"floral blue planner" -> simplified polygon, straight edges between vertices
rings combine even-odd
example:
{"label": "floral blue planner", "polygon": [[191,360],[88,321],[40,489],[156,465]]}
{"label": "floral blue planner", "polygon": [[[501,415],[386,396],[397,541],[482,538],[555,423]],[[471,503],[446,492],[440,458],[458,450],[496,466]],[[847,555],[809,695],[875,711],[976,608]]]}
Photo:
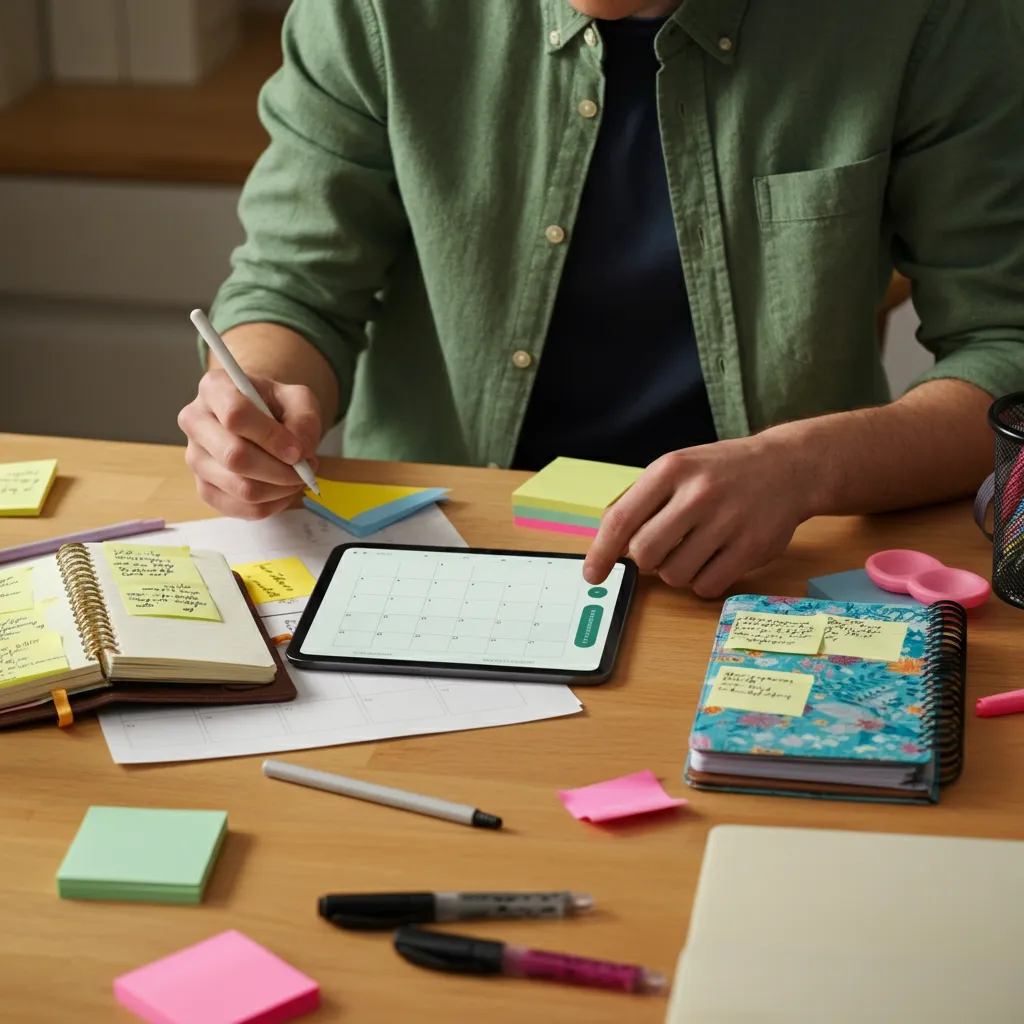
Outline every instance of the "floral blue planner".
{"label": "floral blue planner", "polygon": [[[966,616],[961,606],[949,602],[916,607],[742,595],[725,601],[689,745],[686,779],[694,787],[787,795],[906,801],[937,801],[940,784],[954,781],[962,768]],[[839,655],[774,653],[725,648],[734,621],[740,612],[803,616],[820,615],[905,624],[906,632],[898,660],[882,661]],[[708,704],[717,673],[725,666],[811,676],[813,680],[802,715],[781,715]]]}

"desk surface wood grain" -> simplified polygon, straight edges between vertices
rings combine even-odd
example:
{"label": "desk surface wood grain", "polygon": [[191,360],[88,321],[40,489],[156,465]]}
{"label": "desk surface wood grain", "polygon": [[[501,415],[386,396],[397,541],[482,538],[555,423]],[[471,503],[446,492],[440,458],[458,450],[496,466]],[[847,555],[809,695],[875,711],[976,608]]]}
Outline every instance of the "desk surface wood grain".
{"label": "desk surface wood grain", "polygon": [[[671,972],[684,939],[707,831],[720,823],[804,826],[1024,839],[1024,718],[967,719],[965,774],[936,807],[910,807],[699,793],[680,781],[689,732],[720,607],[647,580],[641,586],[614,681],[580,693],[586,711],[573,717],[506,728],[301,752],[300,763],[477,805],[505,817],[506,830],[487,833],[267,781],[256,758],[128,768],[112,764],[96,721],[83,721],[67,734],[50,727],[0,734],[0,950],[4,1018],[23,1024],[133,1020],[112,1001],[112,979],[128,970],[229,927],[243,931],[321,982],[325,1006],[311,1021],[377,1024],[422,1021],[554,1024],[569,1020],[600,1024],[661,1022],[666,1002],[504,979],[478,980],[432,974],[407,965],[392,952],[388,935],[345,934],[318,920],[314,904],[322,893],[347,890],[567,888],[594,893],[599,909],[591,918],[562,922],[464,926],[462,931],[547,948],[634,962]],[[202,907],[78,903],[56,899],[54,874],[86,808],[97,804],[227,809],[231,832]],[[0,435],[0,461],[57,456],[60,474],[41,518],[0,520],[0,546],[142,516],[184,520],[206,516],[177,448]],[[963,504],[884,517],[822,519],[803,525],[784,558],[745,581],[744,591],[801,595],[809,576],[855,567],[872,551],[915,545],[956,566],[987,574],[990,550]],[[512,528],[508,494],[523,476],[496,470],[331,462],[324,471],[346,479],[451,486],[450,519],[471,545],[582,550],[578,542]],[[607,829],[577,822],[563,810],[555,791],[650,767],[673,795],[689,797],[689,808]],[[984,694],[1018,685],[1022,614],[994,600],[971,620],[968,704]]]}
{"label": "desk surface wood grain", "polygon": [[242,185],[268,140],[257,116],[257,96],[262,85],[281,64],[280,15],[258,14],[247,17],[240,45],[219,68],[196,86],[105,85],[64,83],[46,83],[0,114],[0,174],[48,175],[171,183]]}

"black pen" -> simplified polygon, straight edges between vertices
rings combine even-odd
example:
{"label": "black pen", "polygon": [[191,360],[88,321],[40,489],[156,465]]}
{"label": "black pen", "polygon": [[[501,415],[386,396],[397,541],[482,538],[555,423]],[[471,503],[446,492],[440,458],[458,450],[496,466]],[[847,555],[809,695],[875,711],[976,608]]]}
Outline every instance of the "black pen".
{"label": "black pen", "polygon": [[320,897],[319,912],[322,917],[340,927],[352,930],[388,930],[406,924],[445,922],[478,919],[561,918],[587,912],[594,908],[594,899],[589,894],[562,892],[423,892],[364,894],[337,894]]}

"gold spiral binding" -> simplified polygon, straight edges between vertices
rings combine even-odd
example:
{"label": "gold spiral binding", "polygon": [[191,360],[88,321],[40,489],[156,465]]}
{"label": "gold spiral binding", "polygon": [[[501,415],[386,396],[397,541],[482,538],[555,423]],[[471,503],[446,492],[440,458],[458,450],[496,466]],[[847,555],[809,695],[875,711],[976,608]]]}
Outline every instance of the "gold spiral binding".
{"label": "gold spiral binding", "polygon": [[71,606],[85,653],[91,659],[100,661],[103,652],[120,653],[107,611],[98,579],[88,551],[82,543],[70,543],[62,546],[57,552],[56,559]]}

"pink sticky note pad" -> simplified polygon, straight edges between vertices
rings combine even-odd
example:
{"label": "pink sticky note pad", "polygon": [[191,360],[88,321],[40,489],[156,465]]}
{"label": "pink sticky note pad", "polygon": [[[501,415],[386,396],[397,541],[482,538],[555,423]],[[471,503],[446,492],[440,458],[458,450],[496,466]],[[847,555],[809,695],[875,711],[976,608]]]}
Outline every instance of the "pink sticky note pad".
{"label": "pink sticky note pad", "polygon": [[318,984],[241,933],[232,930],[223,933],[117,978],[114,983],[114,994],[118,1002],[151,1024],[281,1024],[320,1007]]}
{"label": "pink sticky note pad", "polygon": [[652,772],[647,770],[604,782],[557,793],[566,808],[577,819],[598,823],[635,815],[648,813],[686,805],[688,800],[669,797]]}
{"label": "pink sticky note pad", "polygon": [[514,525],[521,528],[534,529],[579,536],[595,537],[599,532],[597,528],[585,527],[576,525],[557,523],[551,521],[531,519],[517,516],[514,520]]}

